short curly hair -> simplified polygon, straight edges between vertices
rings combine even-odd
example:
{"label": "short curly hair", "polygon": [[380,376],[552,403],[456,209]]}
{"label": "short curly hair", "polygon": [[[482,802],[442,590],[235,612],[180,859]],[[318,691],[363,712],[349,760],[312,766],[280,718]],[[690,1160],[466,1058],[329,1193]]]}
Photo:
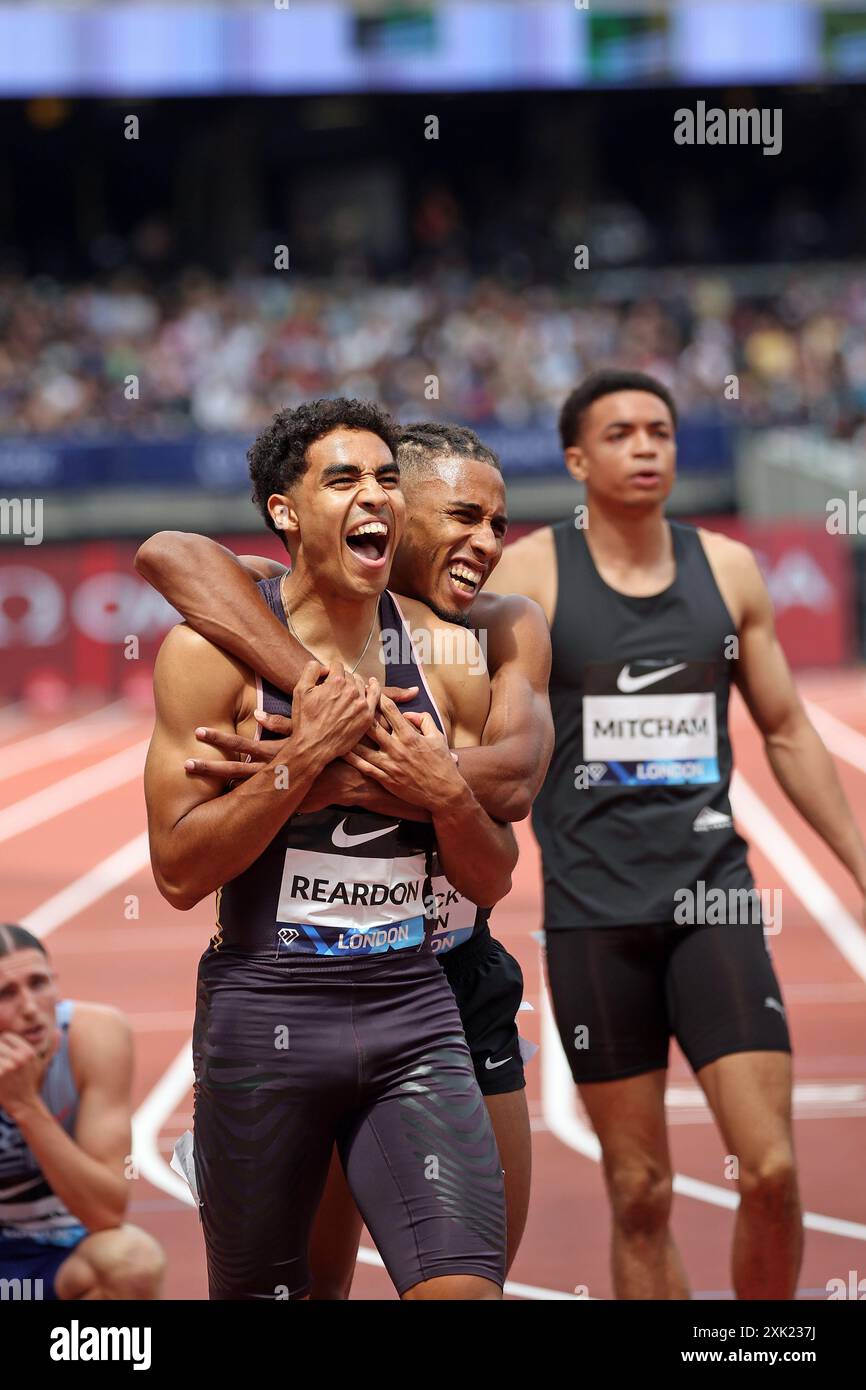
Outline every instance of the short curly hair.
{"label": "short curly hair", "polygon": [[379,436],[396,457],[400,428],[389,414],[372,401],[341,397],[306,402],[294,409],[285,409],[275,414],[271,423],[255,440],[247,454],[252,485],[252,499],[272,531],[277,531],[267,505],[270,495],[287,491],[305,472],[307,465],[306,451],[313,442],[340,428],[371,432]]}

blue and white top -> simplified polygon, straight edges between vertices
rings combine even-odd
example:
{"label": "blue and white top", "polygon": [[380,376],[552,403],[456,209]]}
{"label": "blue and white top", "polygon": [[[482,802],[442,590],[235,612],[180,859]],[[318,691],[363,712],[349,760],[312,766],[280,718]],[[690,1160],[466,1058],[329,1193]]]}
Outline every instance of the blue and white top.
{"label": "blue and white top", "polygon": [[[15,1122],[0,1107],[0,1241],[27,1238],[43,1243],[67,1247],[75,1246],[88,1231],[68,1209],[47,1182],[39,1165]],[[68,1033],[74,1009],[73,1000],[63,1000],[56,1005],[56,1020],[60,1033],[60,1043],[46,1070],[41,1089],[41,1098],[50,1112],[70,1136],[74,1137],[79,1098],[70,1063]]]}

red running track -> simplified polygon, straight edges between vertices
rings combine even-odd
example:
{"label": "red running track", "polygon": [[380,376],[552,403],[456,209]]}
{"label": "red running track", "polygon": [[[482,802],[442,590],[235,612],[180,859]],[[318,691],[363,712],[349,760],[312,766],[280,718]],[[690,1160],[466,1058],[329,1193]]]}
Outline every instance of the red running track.
{"label": "red running track", "polygon": [[[151,717],[119,706],[80,716],[45,717],[0,710],[0,856],[3,920],[27,922],[46,936],[66,995],[112,1003],[127,1013],[136,1034],[136,1158],[140,1164],[129,1216],[161,1241],[168,1254],[167,1298],[196,1300],[207,1296],[203,1249],[196,1212],[176,1195],[179,1181],[166,1166],[175,1138],[191,1124],[188,1051],[197,959],[213,930],[209,901],[187,914],[175,913],[158,895],[147,867],[140,769]],[[743,784],[734,800],[739,824],[753,842],[751,861],[760,886],[783,890],[783,927],[771,944],[788,1006],[796,1053],[795,1129],[804,1205],[810,1214],[799,1296],[826,1297],[827,1280],[866,1270],[866,1189],[861,1179],[866,1136],[866,937],[854,885],[788,805],[773,781],[754,730],[738,700],[731,711],[735,753]],[[549,1043],[529,1066],[529,1097],[534,1135],[533,1193],[526,1235],[512,1273],[511,1297],[571,1298],[580,1287],[594,1298],[611,1298],[607,1212],[599,1167],[582,1149],[592,1148],[570,1085],[563,1081],[557,1041]],[[686,1064],[674,1046],[668,1091],[676,1173],[696,1182],[698,1195],[678,1194],[673,1223],[695,1297],[730,1297],[729,1251],[732,1228],[733,1185],[725,1178],[723,1149]],[[800,678],[801,690],[819,712],[846,790],[862,826],[866,827],[866,674],[859,671]],[[494,931],[521,960],[533,1011],[521,1014],[521,1032],[541,1043],[543,988],[534,933],[540,926],[537,850],[527,824],[521,830],[521,858],[511,895],[494,913]],[[395,1297],[366,1236],[352,1296],[379,1299]]]}

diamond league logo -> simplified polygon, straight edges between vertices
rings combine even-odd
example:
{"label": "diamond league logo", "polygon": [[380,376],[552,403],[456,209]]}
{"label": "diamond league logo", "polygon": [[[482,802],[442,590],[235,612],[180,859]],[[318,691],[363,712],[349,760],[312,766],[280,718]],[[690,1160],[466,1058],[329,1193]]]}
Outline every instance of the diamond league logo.
{"label": "diamond league logo", "polygon": [[289,946],[299,938],[300,934],[298,930],[293,928],[281,928],[278,932],[278,936],[280,940],[285,946]]}
{"label": "diamond league logo", "polygon": [[602,781],[608,769],[608,765],[603,762],[593,762],[586,765],[577,765],[574,770],[575,774],[574,783],[575,789],[585,789],[593,784],[597,784]]}

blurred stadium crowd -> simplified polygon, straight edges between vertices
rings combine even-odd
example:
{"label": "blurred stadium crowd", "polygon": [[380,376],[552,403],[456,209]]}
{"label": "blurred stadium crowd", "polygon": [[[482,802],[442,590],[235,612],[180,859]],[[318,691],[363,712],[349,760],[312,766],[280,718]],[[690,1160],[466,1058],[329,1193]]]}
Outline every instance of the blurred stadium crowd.
{"label": "blurred stadium crowd", "polygon": [[683,415],[714,416],[726,410],[725,380],[736,373],[742,423],[815,423],[836,437],[859,438],[866,421],[866,266],[781,268],[723,273],[707,268],[672,271],[608,271],[584,294],[577,269],[573,285],[514,285],[448,268],[412,280],[312,279],[285,272],[227,277],[192,269],[168,278],[127,271],[78,283],[7,275],[0,282],[0,430],[8,435],[59,431],[96,437],[121,430],[151,437],[220,430],[255,431],[279,408],[313,396],[337,392],[378,398],[401,415],[440,412],[476,425],[548,425],[564,395],[582,374],[607,362],[646,370],[670,383]]}
{"label": "blurred stadium crowd", "polygon": [[[866,212],[866,132],[857,88],[829,86],[816,95],[769,90],[760,99],[784,104],[784,157],[766,160],[758,149],[678,147],[672,140],[672,112],[684,97],[674,91],[619,92],[614,122],[601,92],[417,95],[141,102],[142,139],[124,140],[119,106],[109,101],[10,102],[0,156],[0,434],[169,437],[203,432],[253,434],[279,407],[328,392],[375,396],[404,417],[439,413],[478,426],[550,428],[560,401],[582,374],[606,363],[643,368],[670,383],[684,416],[758,425],[812,424],[831,437],[858,438],[866,420],[866,267],[858,233]],[[430,111],[441,115],[441,139],[423,138]],[[739,380],[739,410],[730,412],[725,378]],[[274,247],[289,247],[290,269],[274,270]],[[579,245],[588,247],[588,269],[573,265]]]}

